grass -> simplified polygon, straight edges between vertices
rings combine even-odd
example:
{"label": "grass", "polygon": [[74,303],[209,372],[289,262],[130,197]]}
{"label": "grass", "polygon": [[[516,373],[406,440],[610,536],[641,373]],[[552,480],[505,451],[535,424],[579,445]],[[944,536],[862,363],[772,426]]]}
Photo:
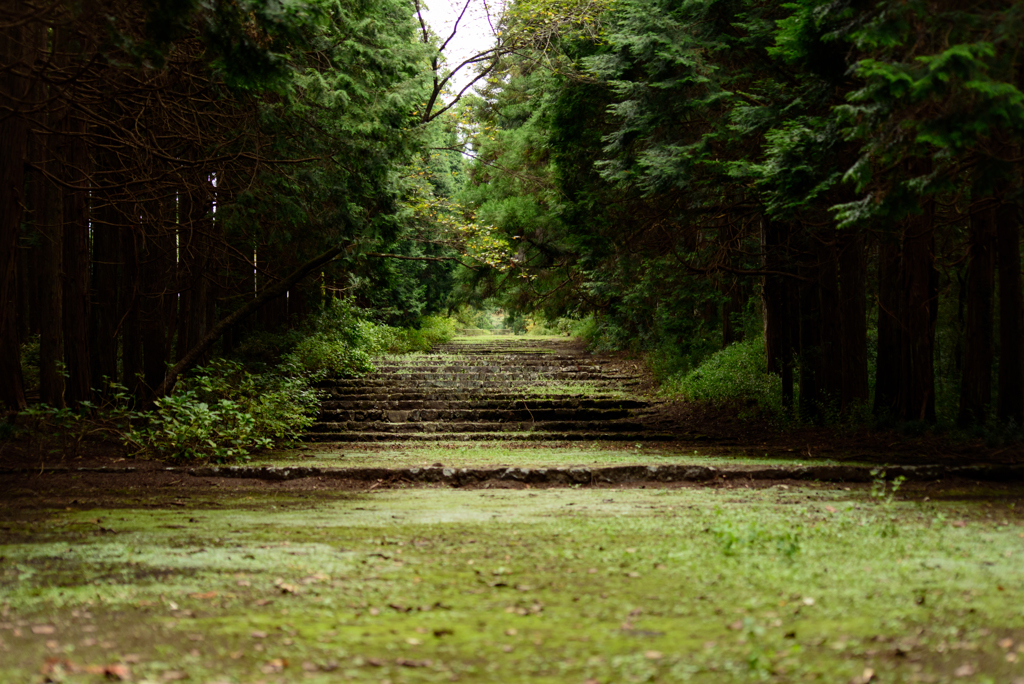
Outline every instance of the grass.
{"label": "grass", "polygon": [[876,486],[875,491],[822,488],[513,491],[399,490],[353,494],[325,492],[201,496],[169,506],[156,499],[92,510],[4,508],[0,531],[0,669],[6,682],[42,682],[41,667],[55,680],[92,683],[103,679],[81,668],[124,662],[136,682],[283,682],[301,679],[313,682],[679,682],[847,682],[870,673],[882,682],[1010,682],[1023,675],[1024,587],[1019,570],[1024,536],[1019,496],[974,491],[942,501],[902,501]]}
{"label": "grass", "polygon": [[[384,467],[401,468],[429,466],[438,463],[454,468],[492,466],[531,467],[549,467],[633,465],[703,465],[723,468],[752,465],[777,466],[798,466],[809,464],[801,459],[770,457],[754,457],[728,451],[711,453],[660,447],[656,444],[594,443],[540,445],[536,443],[492,443],[484,442],[469,444],[456,442],[430,446],[412,446],[408,443],[397,442],[388,444],[325,445],[299,450],[289,450],[261,454],[258,463],[282,467],[297,465],[323,467]],[[812,465],[869,465],[855,462],[816,459]]]}

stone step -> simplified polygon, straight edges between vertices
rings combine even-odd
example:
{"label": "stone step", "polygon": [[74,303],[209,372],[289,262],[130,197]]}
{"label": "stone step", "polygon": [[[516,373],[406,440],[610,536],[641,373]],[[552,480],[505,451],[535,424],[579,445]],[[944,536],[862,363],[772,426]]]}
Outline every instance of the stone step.
{"label": "stone step", "polygon": [[386,410],[371,406],[353,409],[322,409],[317,422],[358,422],[385,421],[391,423],[451,421],[479,421],[502,422],[569,420],[582,421],[613,420],[629,417],[633,412],[629,409],[581,409],[569,407],[563,408],[534,408],[528,407],[485,409],[481,408],[443,409]]}
{"label": "stone step", "polygon": [[638,432],[609,433],[603,432],[482,432],[458,433],[393,433],[352,431],[345,433],[306,433],[304,440],[311,442],[341,442],[345,443],[364,442],[451,442],[474,441],[541,441],[564,442],[614,441],[640,442],[667,441],[675,440],[676,436],[668,433]]}
{"label": "stone step", "polygon": [[435,421],[410,422],[360,421],[334,422],[316,422],[306,433],[341,433],[353,431],[396,433],[421,432],[425,433],[440,432],[548,432],[561,431],[639,432],[643,430],[642,422],[634,420],[620,420],[584,421],[564,420],[507,422],[483,421],[479,422]]}
{"label": "stone step", "polygon": [[523,401],[581,401],[589,399],[602,402],[623,401],[633,401],[624,399],[614,390],[604,392],[589,388],[571,393],[531,393],[527,390],[511,392],[497,388],[485,388],[472,390],[456,389],[430,388],[426,390],[403,388],[369,388],[373,391],[363,392],[358,388],[327,389],[328,394],[333,398],[324,401],[365,402],[423,401]]}
{"label": "stone step", "polygon": [[645,428],[642,417],[661,402],[620,396],[642,382],[640,376],[610,367],[563,340],[528,341],[514,338],[485,344],[451,343],[437,347],[431,354],[378,359],[376,372],[365,377],[324,380],[319,386],[326,392],[319,419],[304,436],[310,441],[406,441],[527,440],[562,441],[627,440],[648,441],[672,438]]}
{"label": "stone step", "polygon": [[389,411],[434,410],[444,411],[474,409],[521,409],[525,406],[532,410],[557,409],[640,409],[652,406],[653,402],[632,399],[563,397],[555,398],[526,398],[519,396],[509,396],[501,398],[461,399],[448,399],[428,398],[391,400],[388,395],[369,395],[373,398],[353,400],[329,400],[322,402],[322,409],[327,411],[367,409],[377,409]]}
{"label": "stone step", "polygon": [[379,370],[363,378],[396,379],[452,379],[469,378],[524,379],[606,379],[613,376],[600,370],[568,369],[558,368],[530,369],[512,366],[500,369],[485,367],[478,367],[462,369],[405,369],[398,371]]}
{"label": "stone step", "polygon": [[601,364],[543,363],[519,363],[511,361],[505,363],[466,363],[400,364],[385,364],[375,363],[376,373],[387,374],[404,374],[412,372],[449,373],[478,372],[587,372],[596,373],[604,372],[605,368]]}
{"label": "stone step", "polygon": [[552,353],[540,355],[536,354],[518,354],[513,352],[478,354],[468,353],[440,353],[397,355],[388,355],[377,358],[377,362],[383,364],[414,365],[424,362],[457,363],[463,362],[480,363],[503,363],[507,361],[516,361],[528,364],[561,363],[575,363],[600,364],[601,361],[588,354],[568,354]]}
{"label": "stone step", "polygon": [[608,384],[614,382],[639,382],[639,376],[624,374],[583,373],[577,374],[564,373],[538,375],[529,374],[495,373],[471,373],[459,374],[405,373],[390,375],[373,374],[358,378],[329,378],[318,383],[322,386],[350,387],[357,386],[393,386],[397,385],[410,386],[415,384],[465,381],[476,382],[486,381],[490,384],[498,384],[516,381],[528,381],[545,385],[563,384],[567,381],[586,382],[601,384]]}

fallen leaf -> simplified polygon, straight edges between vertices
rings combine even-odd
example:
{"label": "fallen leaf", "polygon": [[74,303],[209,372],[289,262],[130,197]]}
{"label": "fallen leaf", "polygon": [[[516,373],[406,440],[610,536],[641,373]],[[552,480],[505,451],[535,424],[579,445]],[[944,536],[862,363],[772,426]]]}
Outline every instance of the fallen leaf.
{"label": "fallen leaf", "polygon": [[127,665],[118,663],[109,665],[105,669],[104,675],[109,679],[120,681],[128,681],[131,677],[130,671]]}
{"label": "fallen leaf", "polygon": [[864,669],[861,675],[857,676],[850,680],[850,684],[867,684],[875,680],[875,671],[869,667]]}
{"label": "fallen leaf", "polygon": [[975,668],[971,663],[966,663],[957,668],[954,672],[955,677],[967,677],[972,676],[975,672]]}
{"label": "fallen leaf", "polygon": [[999,646],[1004,649],[1008,649],[1013,646],[1014,642],[1012,638],[1005,638],[998,641]]}
{"label": "fallen leaf", "polygon": [[419,638],[409,637],[411,638],[406,638],[406,643],[413,646],[417,646],[422,644],[422,640],[418,639]]}
{"label": "fallen leaf", "polygon": [[837,512],[837,510],[835,507],[828,505],[829,506],[825,506],[825,510],[830,513],[834,513],[833,514]]}
{"label": "fallen leaf", "polygon": [[953,521],[951,524],[952,527],[962,528],[966,527],[966,522],[963,520],[956,520],[958,521]]}
{"label": "fallen leaf", "polygon": [[216,591],[208,591],[210,592],[199,593],[195,593],[189,594],[190,597],[195,599],[206,600],[214,598],[218,595]]}
{"label": "fallen leaf", "polygon": [[268,633],[260,630],[256,630],[251,633],[251,637],[258,639],[263,639],[267,637]]}
{"label": "fallen leaf", "polygon": [[46,624],[48,625],[35,625],[30,628],[33,634],[41,635],[45,635],[54,634],[56,630],[55,626]]}
{"label": "fallen leaf", "polygon": [[732,623],[728,625],[728,629],[735,631],[740,631],[743,627],[743,620],[737,620]]}
{"label": "fallen leaf", "polygon": [[413,660],[402,658],[396,659],[396,664],[403,667],[416,668],[425,667],[429,667],[433,664],[431,660]]}
{"label": "fallen leaf", "polygon": [[506,630],[505,631],[505,635],[508,636],[514,636],[518,633],[516,628],[510,628]]}
{"label": "fallen leaf", "polygon": [[186,679],[188,677],[187,673],[181,671],[175,670],[171,670],[163,673],[160,677],[165,681],[177,681]]}
{"label": "fallen leaf", "polygon": [[806,597],[802,599],[803,604],[807,606],[811,606],[815,604],[815,599],[811,597]]}
{"label": "fallen leaf", "polygon": [[267,662],[267,663],[260,667],[261,672],[265,674],[281,673],[287,665],[287,661],[280,658],[276,658]]}
{"label": "fallen leaf", "polygon": [[659,660],[663,658],[663,653],[659,651],[653,650],[649,650],[644,653],[645,658],[652,660]]}

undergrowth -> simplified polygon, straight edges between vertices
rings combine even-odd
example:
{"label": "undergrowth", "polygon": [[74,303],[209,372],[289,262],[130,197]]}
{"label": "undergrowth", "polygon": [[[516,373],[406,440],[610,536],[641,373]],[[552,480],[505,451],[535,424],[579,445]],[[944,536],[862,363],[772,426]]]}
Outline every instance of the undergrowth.
{"label": "undergrowth", "polygon": [[662,393],[668,396],[675,396],[694,401],[754,403],[763,412],[778,415],[784,414],[781,387],[781,378],[767,371],[763,338],[749,338],[733,344],[712,355],[692,371],[667,377],[662,384]]}
{"label": "undergrowth", "polygon": [[[109,383],[102,390],[93,389],[96,403],[85,401],[75,408],[35,404],[19,414],[15,423],[4,423],[0,439],[25,439],[32,446],[64,458],[78,456],[84,440],[101,438],[121,442],[131,453],[154,455],[172,462],[210,460],[221,462],[244,460],[254,452],[292,444],[315,419],[321,395],[314,385],[326,376],[351,377],[374,371],[373,359],[384,355],[431,351],[432,346],[449,341],[459,332],[461,324],[452,317],[428,316],[421,319],[419,328],[399,328],[374,322],[349,299],[334,299],[300,329],[254,333],[235,349],[231,358],[219,358],[182,376],[171,393],[156,400],[152,411],[138,411],[137,398],[121,384]],[[27,378],[38,378],[38,341],[33,339],[22,351]]]}
{"label": "undergrowth", "polygon": [[212,460],[222,462],[245,459],[254,451],[290,444],[298,440],[303,430],[313,423],[320,399],[319,393],[310,383],[321,375],[311,375],[292,365],[287,365],[274,373],[252,374],[237,362],[218,358],[205,368],[198,368],[177,384],[173,393],[156,401],[156,407],[142,426],[130,431],[125,438],[130,443],[172,461]]}

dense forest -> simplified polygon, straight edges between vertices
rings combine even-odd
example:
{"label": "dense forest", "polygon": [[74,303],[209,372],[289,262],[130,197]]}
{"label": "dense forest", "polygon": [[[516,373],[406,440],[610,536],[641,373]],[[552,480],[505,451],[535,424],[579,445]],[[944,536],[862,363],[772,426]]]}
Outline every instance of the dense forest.
{"label": "dense forest", "polygon": [[515,3],[509,26],[550,10],[553,30],[536,34],[531,46],[503,58],[473,107],[475,162],[465,194],[483,222],[496,224],[519,242],[515,262],[528,278],[476,282],[479,292],[502,291],[523,309],[543,309],[549,316],[594,312],[605,344],[662,350],[683,369],[742,335],[763,335],[767,369],[780,377],[783,403],[794,403],[805,421],[872,403],[875,415],[902,422],[935,422],[937,398],[957,396],[949,403],[960,425],[978,425],[992,415],[1019,425],[1024,414],[1020,249],[1021,147],[1024,118],[1020,48],[1024,7],[1015,2],[818,2],[624,0],[603,5]]}
{"label": "dense forest", "polygon": [[[259,331],[301,330],[341,297],[380,325],[422,327],[426,316],[467,305],[503,307],[517,315],[585,321],[591,343],[646,353],[670,374],[689,372],[714,352],[744,338],[756,342],[767,372],[778,378],[782,402],[806,422],[868,411],[889,421],[933,423],[944,410],[961,426],[1024,423],[1024,329],[1020,237],[1024,103],[1020,55],[1024,7],[1014,2],[807,0],[514,0],[497,20],[495,46],[458,65],[445,61],[446,40],[424,24],[420,4],[403,0],[56,2],[6,0],[0,7],[0,399],[15,414],[32,404],[88,409],[114,380],[142,408],[160,401],[187,370],[233,352]],[[38,378],[28,383],[23,350],[34,343]],[[451,86],[457,70],[474,70],[475,90]]]}

